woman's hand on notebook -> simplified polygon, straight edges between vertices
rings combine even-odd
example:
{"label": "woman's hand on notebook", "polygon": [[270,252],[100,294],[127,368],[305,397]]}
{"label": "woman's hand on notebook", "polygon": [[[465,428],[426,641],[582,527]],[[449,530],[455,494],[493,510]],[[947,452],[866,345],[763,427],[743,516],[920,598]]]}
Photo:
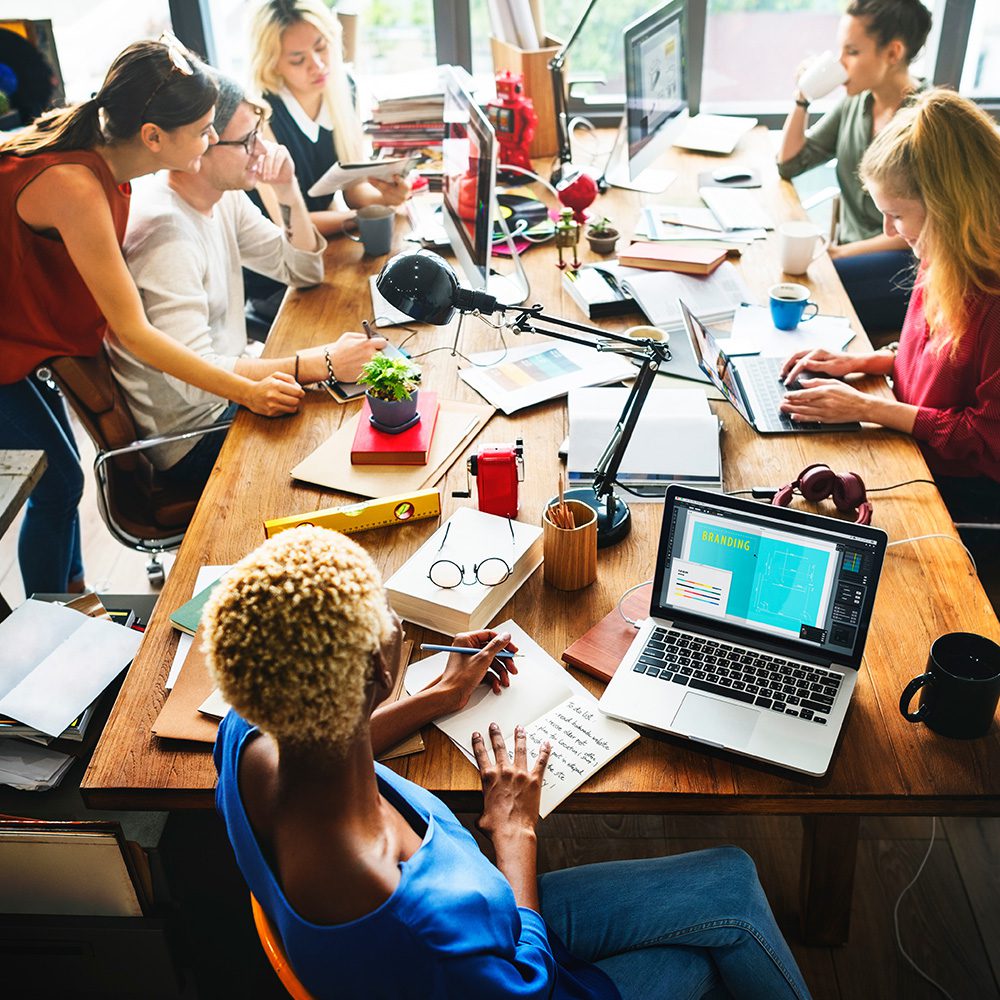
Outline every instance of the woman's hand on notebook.
{"label": "woman's hand on notebook", "polygon": [[450,653],[444,672],[432,685],[441,693],[447,704],[446,712],[458,711],[466,706],[473,692],[480,683],[489,684],[496,695],[510,685],[510,674],[517,674],[517,669],[512,660],[499,660],[494,655],[503,650],[517,653],[517,647],[512,641],[509,633],[498,634],[490,629],[456,635],[452,645],[473,648],[481,648],[482,652],[474,655]]}

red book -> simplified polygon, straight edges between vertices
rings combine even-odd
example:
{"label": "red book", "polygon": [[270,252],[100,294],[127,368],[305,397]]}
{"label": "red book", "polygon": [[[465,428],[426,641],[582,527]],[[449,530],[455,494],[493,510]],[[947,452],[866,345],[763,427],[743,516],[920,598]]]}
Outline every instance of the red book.
{"label": "red book", "polygon": [[[567,663],[605,682],[610,680],[636,634],[636,629],[625,621],[615,606],[609,614],[568,647],[562,654],[562,659]],[[652,592],[651,583],[634,592],[623,602],[622,611],[634,621],[649,617]]]}
{"label": "red book", "polygon": [[427,460],[439,409],[436,391],[419,390],[417,408],[422,418],[416,425],[401,433],[393,435],[378,430],[370,424],[371,409],[366,398],[363,403],[351,452],[351,462],[355,465],[425,465]]}

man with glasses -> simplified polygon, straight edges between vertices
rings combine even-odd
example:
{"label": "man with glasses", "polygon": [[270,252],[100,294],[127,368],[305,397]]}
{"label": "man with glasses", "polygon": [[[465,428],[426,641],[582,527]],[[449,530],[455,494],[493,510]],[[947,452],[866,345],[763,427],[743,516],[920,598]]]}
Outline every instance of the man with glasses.
{"label": "man with glasses", "polygon": [[[242,265],[294,287],[308,287],[322,281],[325,241],[312,225],[296,179],[293,161],[287,150],[260,137],[263,110],[250,102],[237,82],[220,74],[214,126],[219,139],[210,146],[197,173],[166,172],[135,186],[124,252],[150,322],[217,365],[250,378],[262,379],[279,372],[288,376],[275,387],[297,408],[304,384],[333,378],[353,382],[364,362],[386,343],[380,338],[368,339],[364,333],[345,332],[336,342],[304,350],[285,358],[259,359],[248,352],[242,272]],[[228,419],[236,409],[228,402],[146,366],[109,337],[113,367],[144,437],[172,434]],[[225,436],[219,432],[162,445],[147,453],[166,478],[185,485],[204,485]],[[281,207],[283,231],[258,210],[244,193],[260,185],[268,185]]]}

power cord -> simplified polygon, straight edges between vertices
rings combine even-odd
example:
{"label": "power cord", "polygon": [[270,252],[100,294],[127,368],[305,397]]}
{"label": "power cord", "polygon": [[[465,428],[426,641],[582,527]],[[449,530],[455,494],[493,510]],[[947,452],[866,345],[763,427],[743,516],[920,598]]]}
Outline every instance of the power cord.
{"label": "power cord", "polygon": [[971,552],[959,538],[943,533],[932,533],[919,536],[915,536],[894,541],[888,543],[887,548],[931,538],[940,538],[948,540],[960,545],[965,552],[972,566],[974,572],[978,575],[978,571],[975,560]]}
{"label": "power cord", "polygon": [[617,604],[617,610],[622,619],[637,630],[640,626],[640,622],[632,619],[625,615],[622,609],[624,601],[630,594],[643,587],[653,582],[652,579],[637,584],[630,587],[622,593]]}
{"label": "power cord", "polygon": [[893,921],[897,947],[902,956],[918,975],[937,990],[941,995],[949,1000],[953,1000],[952,996],[936,981],[919,967],[903,946],[900,933],[899,922],[899,909],[903,898],[913,887],[920,877],[929,858],[935,841],[936,833],[937,817],[932,817],[931,837],[925,853],[922,860],[910,882],[903,888],[896,900],[893,911]]}

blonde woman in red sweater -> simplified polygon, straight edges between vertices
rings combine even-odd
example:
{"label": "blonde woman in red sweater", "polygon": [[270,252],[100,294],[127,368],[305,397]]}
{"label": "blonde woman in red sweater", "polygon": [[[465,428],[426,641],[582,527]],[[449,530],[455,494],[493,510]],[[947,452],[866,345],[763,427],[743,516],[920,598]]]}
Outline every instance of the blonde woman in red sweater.
{"label": "blonde woman in red sweater", "polygon": [[983,519],[1000,510],[1000,200],[995,183],[1000,175],[1000,136],[992,119],[971,102],[949,91],[935,90],[920,96],[911,108],[903,109],[877,136],[862,159],[860,177],[883,215],[885,235],[903,237],[921,263],[897,348],[861,355],[814,350],[793,355],[783,367],[787,382],[794,382],[804,370],[838,378],[854,373],[887,375],[893,379],[894,400],[865,394],[844,380],[802,379],[803,389],[788,393],[782,409],[798,420],[833,422],[861,420],[914,435],[955,521]]}

